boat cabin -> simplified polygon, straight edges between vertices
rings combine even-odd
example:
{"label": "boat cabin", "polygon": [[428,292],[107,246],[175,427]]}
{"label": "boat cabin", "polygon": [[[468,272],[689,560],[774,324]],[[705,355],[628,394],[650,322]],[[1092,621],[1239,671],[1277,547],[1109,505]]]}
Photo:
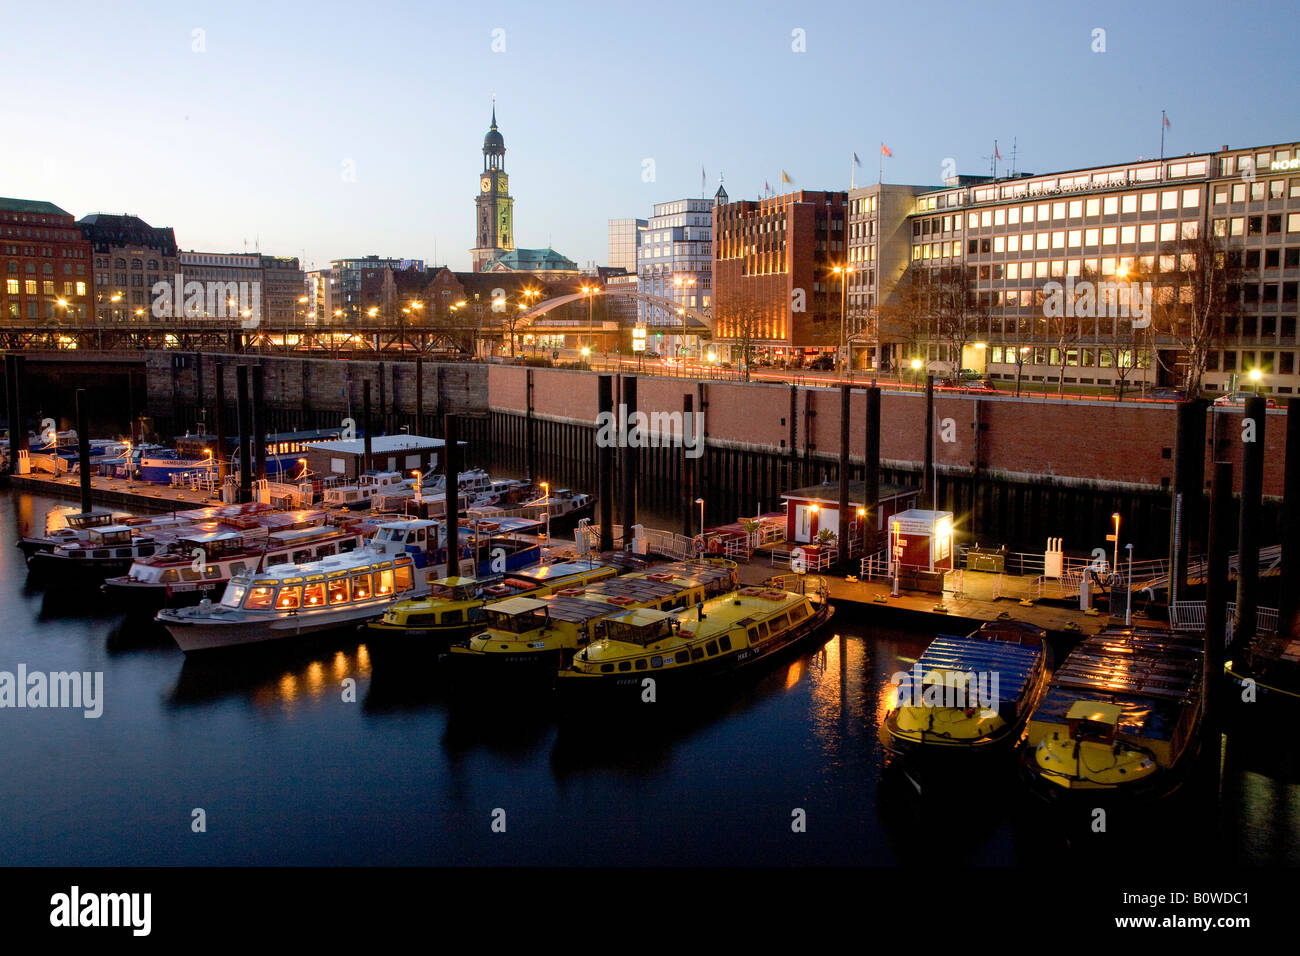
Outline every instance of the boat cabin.
{"label": "boat cabin", "polygon": [[472,601],[476,599],[481,583],[475,577],[435,577],[438,571],[430,571],[427,578],[429,589],[428,599],[433,600],[462,601]]}
{"label": "boat cabin", "polygon": [[1069,737],[1075,740],[1089,740],[1106,744],[1112,743],[1116,738],[1122,710],[1118,705],[1091,701],[1077,701],[1067,710],[1066,719]]}
{"label": "boat cabin", "polygon": [[131,545],[132,528],[128,526],[119,524],[110,524],[93,527],[88,530],[88,547],[95,548],[115,547],[121,545]]}
{"label": "boat cabin", "polygon": [[546,626],[550,622],[548,601],[525,597],[517,597],[496,602],[487,606],[485,610],[489,629],[497,632],[515,634],[527,633]]}
{"label": "boat cabin", "polygon": [[343,558],[305,566],[282,565],[268,571],[238,576],[231,580],[221,600],[223,607],[259,611],[305,611],[394,598],[413,589],[414,575],[411,559],[404,555],[389,561],[348,561]]}

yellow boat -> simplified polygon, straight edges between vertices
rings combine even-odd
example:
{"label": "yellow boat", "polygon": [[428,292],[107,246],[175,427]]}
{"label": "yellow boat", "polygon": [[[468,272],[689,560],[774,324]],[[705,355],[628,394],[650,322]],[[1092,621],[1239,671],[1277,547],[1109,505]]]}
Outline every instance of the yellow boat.
{"label": "yellow boat", "polygon": [[1168,793],[1179,785],[1197,747],[1202,704],[1202,657],[1200,641],[1174,632],[1135,628],[1108,628],[1084,640],[1057,669],[1041,704],[1028,722],[1021,762],[1027,781],[1040,796],[1056,800],[1072,793],[1090,798],[1147,799]]}
{"label": "yellow boat", "polygon": [[552,673],[592,640],[599,620],[632,608],[655,608],[664,611],[692,607],[735,587],[738,575],[737,563],[723,559],[677,562],[601,581],[587,587],[564,588],[541,598],[522,596],[485,607],[488,628],[449,648],[448,663],[465,667],[533,673],[540,671]]}
{"label": "yellow boat", "polygon": [[428,571],[429,596],[423,598],[398,602],[385,612],[382,619],[364,625],[365,638],[373,657],[377,651],[380,658],[393,651],[414,652],[435,656],[445,652],[451,642],[464,639],[486,623],[485,607],[491,603],[519,596],[540,597],[562,589],[586,586],[617,575],[617,569],[609,565],[565,562],[539,566],[512,572],[502,578],[484,580],[473,577],[435,577],[437,571]]}
{"label": "yellow boat", "polygon": [[699,608],[673,611],[645,608],[612,615],[603,621],[601,637],[575,656],[570,666],[559,673],[556,687],[569,699],[603,698],[611,702],[658,702],[706,678],[733,674],[770,659],[816,634],[835,612],[819,579],[813,578],[812,595],[767,587],[744,587],[706,602]]}

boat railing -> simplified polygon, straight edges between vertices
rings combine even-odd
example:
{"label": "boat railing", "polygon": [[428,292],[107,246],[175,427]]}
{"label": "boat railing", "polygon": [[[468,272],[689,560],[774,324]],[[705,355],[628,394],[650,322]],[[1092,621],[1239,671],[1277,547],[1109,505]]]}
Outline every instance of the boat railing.
{"label": "boat railing", "polygon": [[817,603],[824,603],[829,597],[829,587],[825,578],[819,575],[812,575],[804,573],[777,574],[763,581],[765,585],[805,596]]}

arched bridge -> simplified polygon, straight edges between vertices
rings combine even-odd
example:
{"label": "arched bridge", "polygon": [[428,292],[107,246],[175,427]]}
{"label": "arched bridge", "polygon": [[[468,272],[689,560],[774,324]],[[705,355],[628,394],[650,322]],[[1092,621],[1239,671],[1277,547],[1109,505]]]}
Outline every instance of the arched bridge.
{"label": "arched bridge", "polygon": [[[687,307],[664,297],[631,289],[607,287],[593,295],[628,298],[657,307],[674,319],[662,328],[681,330],[684,323],[686,333],[695,336],[712,337],[713,318],[694,308]],[[570,326],[583,324],[581,320],[555,320],[546,318],[553,310],[588,299],[593,293],[578,292],[558,296],[545,300],[521,312],[516,327],[517,333],[529,328],[562,330]]]}

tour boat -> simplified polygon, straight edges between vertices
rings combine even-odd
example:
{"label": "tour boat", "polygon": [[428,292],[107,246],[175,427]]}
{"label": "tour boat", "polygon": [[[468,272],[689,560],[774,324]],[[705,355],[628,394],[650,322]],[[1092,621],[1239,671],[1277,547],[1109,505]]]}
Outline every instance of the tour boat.
{"label": "tour boat", "polygon": [[106,594],[134,607],[155,609],[194,603],[225,587],[231,578],[250,570],[263,570],[278,564],[303,563],[358,549],[364,542],[360,528],[323,525],[316,523],[253,534],[248,531],[214,530],[181,535],[173,546],[164,553],[136,560],[126,575],[107,578],[102,588]]}
{"label": "tour boat", "polygon": [[1202,708],[1202,651],[1200,639],[1174,632],[1120,627],[1105,629],[1081,642],[1056,671],[1042,702],[1030,718],[1020,756],[1023,775],[1037,794],[1049,799],[1149,798],[1165,794],[1178,787],[1195,751]]}
{"label": "tour boat", "polygon": [[71,507],[57,507],[47,512],[45,519],[45,532],[41,535],[26,535],[19,538],[18,545],[27,559],[39,551],[51,551],[56,547],[85,537],[88,528],[118,523],[130,516],[125,514],[104,510],[81,512]]}
{"label": "tour boat", "polygon": [[468,577],[437,577],[437,571],[428,570],[429,595],[424,598],[398,602],[385,612],[381,620],[365,624],[365,638],[373,654],[381,658],[387,651],[399,651],[437,657],[452,642],[466,638],[486,623],[485,609],[504,599],[518,596],[539,597],[567,588],[579,588],[616,575],[617,569],[608,565],[568,562],[535,566],[492,578]]}
{"label": "tour boat", "polygon": [[834,613],[823,584],[812,588],[812,595],[770,587],[744,587],[705,602],[699,607],[676,610],[648,607],[608,616],[602,623],[597,638],[574,656],[569,666],[558,673],[556,687],[568,703],[596,700],[615,703],[661,702],[685,694],[705,680],[751,670],[785,652],[792,652],[819,632]]}
{"label": "tour boat", "polygon": [[665,609],[692,607],[736,587],[737,564],[720,558],[702,561],[676,562],[595,582],[584,587],[567,587],[541,598],[523,596],[508,598],[485,607],[488,627],[467,640],[450,646],[448,664],[499,674],[507,672],[552,674],[592,640],[599,620],[629,608],[650,607]]}
{"label": "tour boat", "polygon": [[397,489],[409,487],[408,481],[398,472],[378,472],[372,471],[364,473],[355,484],[348,484],[327,488],[323,494],[323,505],[332,508],[343,508],[351,510],[364,510],[371,507],[372,499]]}
{"label": "tour boat", "polygon": [[380,616],[395,601],[427,594],[427,581],[418,574],[417,555],[426,554],[429,541],[436,541],[436,522],[414,520],[383,522],[364,548],[305,563],[282,564],[237,575],[230,580],[219,603],[203,601],[198,606],[160,610],[155,618],[186,653],[258,644],[356,625]]}
{"label": "tour boat", "polygon": [[1300,705],[1300,636],[1294,635],[1270,634],[1257,637],[1237,661],[1226,661],[1225,672],[1228,678],[1237,689],[1237,693],[1228,696],[1244,702],[1246,711],[1259,704],[1264,705],[1263,709],[1293,714]]}
{"label": "tour boat", "polygon": [[582,517],[590,517],[594,510],[595,496],[569,489],[555,489],[550,494],[525,502],[521,506],[527,515],[534,516],[545,523],[549,521],[551,533],[573,530]]}
{"label": "tour boat", "polygon": [[934,639],[909,672],[900,673],[894,692],[894,704],[881,722],[879,736],[886,750],[898,757],[939,757],[942,761],[954,756],[1007,748],[1016,741],[1046,688],[1048,672],[1046,632],[1041,628],[1019,621],[988,622],[967,636],[940,635]]}

